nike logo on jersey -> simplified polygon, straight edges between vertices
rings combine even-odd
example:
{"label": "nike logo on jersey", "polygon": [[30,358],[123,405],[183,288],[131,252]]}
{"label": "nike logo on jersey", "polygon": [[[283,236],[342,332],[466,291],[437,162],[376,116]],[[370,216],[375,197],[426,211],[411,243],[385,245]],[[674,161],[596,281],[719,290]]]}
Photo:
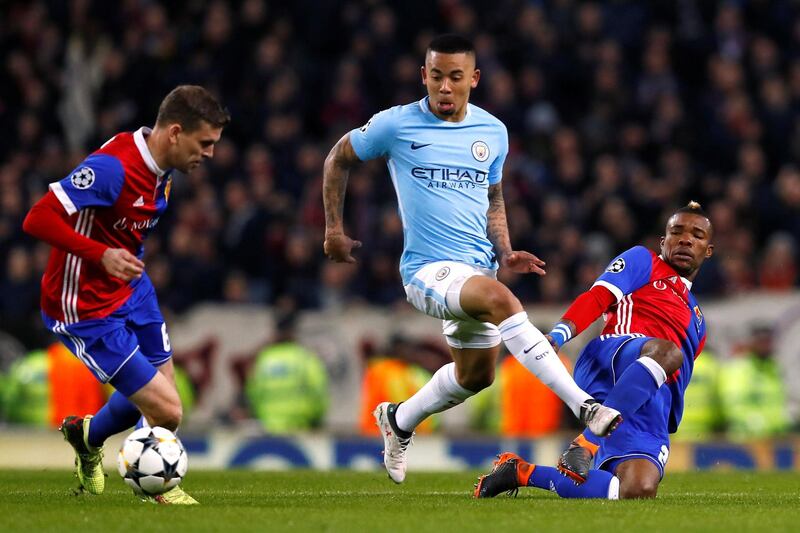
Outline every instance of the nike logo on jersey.
{"label": "nike logo on jersey", "polygon": [[411,150],[417,150],[431,145],[433,143],[419,144],[412,142],[411,146]]}
{"label": "nike logo on jersey", "polygon": [[143,196],[141,196],[131,205],[134,207],[139,207],[144,206],[144,203]]}

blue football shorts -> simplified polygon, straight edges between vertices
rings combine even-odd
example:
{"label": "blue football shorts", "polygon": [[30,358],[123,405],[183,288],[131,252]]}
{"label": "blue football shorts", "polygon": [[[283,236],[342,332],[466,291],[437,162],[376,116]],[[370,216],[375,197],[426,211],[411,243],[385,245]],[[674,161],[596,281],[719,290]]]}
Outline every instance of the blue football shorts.
{"label": "blue football shorts", "polygon": [[[626,460],[642,458],[650,461],[658,468],[662,478],[669,454],[669,440],[668,423],[673,391],[668,387],[662,386],[650,400],[621,424],[610,436],[603,439],[595,458],[595,467],[614,473],[618,465]],[[643,345],[653,338],[637,334],[627,335],[603,335],[592,340],[581,353],[576,363],[574,374],[576,383],[598,401],[603,402],[625,369],[639,358]]]}
{"label": "blue football shorts", "polygon": [[144,276],[137,284],[129,299],[110,315],[104,318],[85,320],[70,324],[55,320],[42,312],[42,317],[47,328],[54,332],[65,345],[81,360],[100,382],[109,383],[128,398],[149,382],[156,375],[157,367],[167,362],[173,355],[164,319],[159,309],[156,294],[148,278]]}

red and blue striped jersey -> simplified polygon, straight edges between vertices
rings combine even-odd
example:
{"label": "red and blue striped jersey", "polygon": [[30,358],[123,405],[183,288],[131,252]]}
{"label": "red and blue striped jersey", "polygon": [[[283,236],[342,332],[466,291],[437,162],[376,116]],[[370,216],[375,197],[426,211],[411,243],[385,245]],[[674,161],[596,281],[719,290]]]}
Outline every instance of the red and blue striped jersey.
{"label": "red and blue striped jersey", "polygon": [[691,291],[691,282],[682,277],[659,256],[643,246],[636,246],[616,257],[595,283],[610,290],[618,301],[604,313],[605,324],[602,334],[638,334],[672,341],[683,351],[684,359],[681,368],[668,378],[667,384],[674,392],[671,425],[677,427],[683,411],[682,396],[691,377],[694,360],[702,351],[706,338],[706,322],[697,302]]}
{"label": "red and blue striped jersey", "polygon": [[[141,128],[133,133],[119,133],[88,157],[65,178],[50,184],[50,188],[65,209],[76,232],[112,248],[123,248],[141,259],[143,255],[143,242],[166,209],[171,185],[170,172],[159,169],[146,144],[146,137],[151,131],[147,128]],[[100,264],[94,264],[68,252],[53,247],[42,282],[42,309],[50,317],[68,324],[88,319],[108,316],[128,299],[137,283],[147,278],[126,282],[109,275]]]}

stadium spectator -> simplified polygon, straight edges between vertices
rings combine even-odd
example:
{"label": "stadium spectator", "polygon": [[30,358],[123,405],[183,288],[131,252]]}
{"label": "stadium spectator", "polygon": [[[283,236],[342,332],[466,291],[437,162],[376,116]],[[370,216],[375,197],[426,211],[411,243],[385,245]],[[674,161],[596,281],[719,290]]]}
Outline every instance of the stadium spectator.
{"label": "stadium spectator", "polygon": [[289,313],[277,320],[274,341],[258,353],[248,374],[244,391],[252,412],[267,432],[277,434],[311,430],[321,425],[328,407],[327,373],[324,365],[317,355],[297,342],[295,335],[295,313]]}
{"label": "stadium spectator", "polygon": [[720,433],[725,429],[722,408],[723,403],[720,391],[720,378],[721,364],[714,352],[704,348],[702,355],[695,360],[692,376],[691,385],[687,388],[684,398],[684,411],[678,431],[673,435],[673,440],[694,441],[705,441]]}
{"label": "stadium spectator", "polygon": [[[429,381],[432,375],[444,361],[440,353],[427,347],[421,342],[415,342],[399,333],[391,336],[385,349],[376,353],[368,346],[364,346],[363,353],[365,361],[361,387],[359,425],[360,432],[364,435],[380,436],[380,432],[372,412],[375,406],[383,401],[400,402],[412,395]],[[431,432],[438,424],[437,417],[431,417],[418,426],[416,431],[422,434]]]}
{"label": "stadium spectator", "polygon": [[775,333],[773,327],[767,324],[756,324],[751,327],[750,336],[744,353],[739,354],[722,366],[720,377],[720,393],[723,401],[723,413],[727,428],[727,435],[737,440],[768,438],[782,435],[789,430],[790,424],[786,408],[786,395],[783,376],[778,363],[773,357]]}
{"label": "stadium spectator", "polygon": [[37,350],[14,362],[7,375],[3,378],[4,384],[0,393],[0,411],[2,418],[9,422],[41,426],[58,427],[65,416],[75,412],[82,413],[96,412],[106,401],[106,391],[80,361],[60,342],[50,344],[45,350]]}

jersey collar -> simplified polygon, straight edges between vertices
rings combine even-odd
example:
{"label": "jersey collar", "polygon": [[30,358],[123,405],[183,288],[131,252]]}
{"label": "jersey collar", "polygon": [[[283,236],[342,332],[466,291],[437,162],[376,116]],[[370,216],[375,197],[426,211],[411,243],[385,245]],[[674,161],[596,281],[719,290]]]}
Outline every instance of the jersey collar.
{"label": "jersey collar", "polygon": [[154,159],[146,143],[145,136],[150,134],[152,130],[147,127],[142,127],[133,134],[134,141],[148,169],[154,174],[160,178],[163,177],[166,171],[159,168]]}
{"label": "jersey collar", "polygon": [[[680,276],[680,278],[687,288],[687,289],[691,291],[693,283],[693,282],[682,276]],[[664,259],[662,255],[658,255],[659,259],[660,259],[665,262],[666,262]]]}

